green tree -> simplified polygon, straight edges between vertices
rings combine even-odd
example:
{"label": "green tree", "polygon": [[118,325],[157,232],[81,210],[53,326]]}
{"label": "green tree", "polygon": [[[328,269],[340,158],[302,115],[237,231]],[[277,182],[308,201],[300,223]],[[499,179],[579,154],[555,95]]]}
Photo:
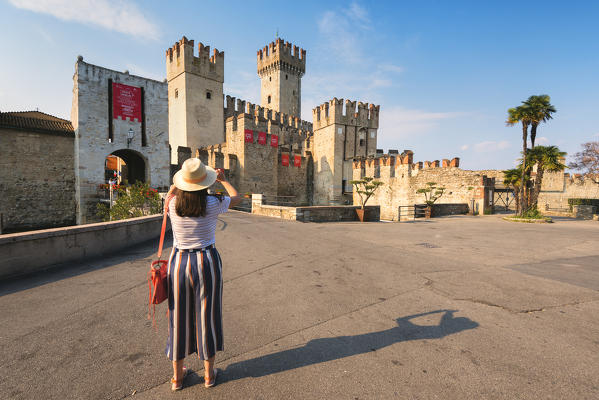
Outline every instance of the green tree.
{"label": "green tree", "polygon": [[147,215],[157,214],[161,212],[162,202],[157,190],[150,188],[149,184],[145,183],[136,183],[127,187],[120,186],[116,189],[118,196],[110,209],[104,204],[98,204],[97,211],[98,217],[105,221],[110,220],[119,220],[144,216]]}
{"label": "green tree", "polygon": [[437,182],[427,182],[424,188],[417,189],[416,193],[424,194],[425,198],[425,203],[430,207],[443,195],[445,191],[445,187],[437,187]]}
{"label": "green tree", "polygon": [[526,192],[527,180],[525,175],[526,171],[527,137],[528,139],[528,128],[531,123],[531,109],[524,105],[508,109],[508,117],[506,122],[509,127],[521,123],[522,125],[522,136],[523,146],[522,150],[523,156],[521,175],[520,196],[519,194],[520,204],[519,210],[522,212],[526,209],[527,199]]}
{"label": "green tree", "polygon": [[530,130],[531,148],[535,148],[535,141],[537,132],[537,128],[540,123],[545,122],[553,118],[552,114],[556,112],[555,107],[550,102],[550,96],[545,94],[546,95],[532,95],[522,104],[528,109],[527,114],[529,115],[531,128]]}
{"label": "green tree", "polygon": [[533,189],[530,197],[530,201],[529,205],[534,208],[537,208],[538,198],[541,188],[543,176],[545,171],[563,171],[567,166],[561,162],[566,155],[568,153],[560,151],[558,147],[554,146],[538,146],[530,149],[527,156],[528,160],[527,164],[531,170],[532,166],[536,164],[537,168]]}
{"label": "green tree", "polygon": [[504,175],[503,184],[507,187],[511,187],[514,191],[514,199],[516,207],[516,214],[520,214],[520,207],[521,205],[519,200],[520,190],[522,179],[521,181],[522,173],[521,168],[517,168],[515,169],[503,170]]}
{"label": "green tree", "polygon": [[375,181],[373,177],[364,177],[359,180],[353,180],[349,182],[356,188],[356,192],[359,196],[361,204],[361,209],[364,209],[366,204],[369,199],[383,183],[379,181]]}

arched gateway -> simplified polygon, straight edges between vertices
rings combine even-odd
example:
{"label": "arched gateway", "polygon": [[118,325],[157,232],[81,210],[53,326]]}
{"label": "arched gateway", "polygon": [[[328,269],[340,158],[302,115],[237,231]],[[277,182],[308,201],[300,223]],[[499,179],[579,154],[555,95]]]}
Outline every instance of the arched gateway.
{"label": "arched gateway", "polygon": [[[122,149],[112,152],[107,158],[106,171],[114,172],[114,176],[118,178],[119,182],[126,182],[132,184],[138,182],[146,183],[150,179],[147,175],[148,168],[146,166],[147,161],[141,153],[128,149]],[[118,159],[116,165],[110,165],[108,162],[111,156]],[[105,173],[105,180],[111,177],[110,173]]]}
{"label": "arched gateway", "polygon": [[115,170],[121,171],[121,180],[128,183],[143,182],[150,184],[154,188],[166,190],[169,184],[170,158],[168,139],[167,83],[161,82],[111,70],[85,63],[80,56],[76,64],[73,95],[72,122],[75,133],[75,182],[78,224],[95,222],[97,205],[103,193],[102,185],[106,184],[110,178],[107,156],[114,155],[121,160]]}

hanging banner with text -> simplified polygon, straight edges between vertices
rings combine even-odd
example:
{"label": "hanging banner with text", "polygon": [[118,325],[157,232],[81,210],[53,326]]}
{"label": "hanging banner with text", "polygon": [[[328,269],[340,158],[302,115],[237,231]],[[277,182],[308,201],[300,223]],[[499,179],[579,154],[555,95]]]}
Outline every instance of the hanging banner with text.
{"label": "hanging banner with text", "polygon": [[294,166],[296,167],[300,167],[301,165],[301,156],[297,155],[295,155],[294,158]]}
{"label": "hanging banner with text", "polygon": [[289,155],[287,154],[282,154],[281,157],[281,161],[283,166],[289,166]]}
{"label": "hanging banner with text", "polygon": [[248,143],[253,143],[253,130],[245,129],[245,142]]}
{"label": "hanging banner with text", "polygon": [[266,145],[267,137],[267,136],[266,132],[258,132],[258,143],[262,145]]}
{"label": "hanging banner with text", "polygon": [[140,88],[114,82],[112,84],[113,114],[113,118],[117,120],[119,116],[124,121],[127,117],[132,121],[136,119],[138,123],[141,122],[142,115],[141,98],[141,90]]}
{"label": "hanging banner with text", "polygon": [[278,136],[276,135],[271,135],[270,145],[273,147],[277,147],[278,145]]}

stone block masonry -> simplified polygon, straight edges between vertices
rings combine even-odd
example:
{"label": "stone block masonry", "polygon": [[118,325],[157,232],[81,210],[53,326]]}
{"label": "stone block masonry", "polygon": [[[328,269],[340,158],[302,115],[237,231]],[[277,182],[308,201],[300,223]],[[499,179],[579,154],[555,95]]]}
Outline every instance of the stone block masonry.
{"label": "stone block masonry", "polygon": [[166,51],[166,66],[168,85],[168,105],[169,137],[173,153],[178,146],[189,147],[195,152],[196,148],[218,144],[224,142],[223,88],[224,76],[224,52],[214,49],[210,53],[210,46],[205,46],[201,43],[198,44],[198,56],[194,56],[194,41],[184,37]]}
{"label": "stone block masonry", "polygon": [[261,105],[278,112],[287,113],[301,118],[301,79],[305,72],[306,68],[306,51],[279,38],[262,49],[257,51],[257,72],[261,79]]}
{"label": "stone block masonry", "polygon": [[352,191],[350,183],[352,179],[352,163],[355,158],[364,157],[374,157],[376,153],[380,106],[347,100],[333,98],[333,99],[313,109],[313,126],[314,132],[313,147],[314,169],[314,205],[327,205],[333,202],[347,201],[351,203],[351,195],[346,195]]}
{"label": "stone block masonry", "polygon": [[[80,58],[75,66],[71,119],[75,133],[75,181],[77,212],[77,223],[82,224],[95,221],[96,206],[98,202],[98,185],[105,183],[105,160],[108,155],[115,154],[125,160],[129,167],[135,166],[137,179],[148,183],[153,187],[166,189],[169,185],[170,166],[167,91],[166,83],[111,70],[86,63]],[[111,118],[111,83],[118,83],[140,88],[143,94],[141,107],[144,111],[142,121],[118,118]],[[126,135],[131,128],[133,132],[133,140],[129,144]]]}
{"label": "stone block masonry", "polygon": [[72,225],[76,222],[74,159],[73,147],[74,143],[73,134],[51,134],[11,129],[0,129],[0,191],[2,198],[0,205],[0,212],[3,216],[3,233]]}

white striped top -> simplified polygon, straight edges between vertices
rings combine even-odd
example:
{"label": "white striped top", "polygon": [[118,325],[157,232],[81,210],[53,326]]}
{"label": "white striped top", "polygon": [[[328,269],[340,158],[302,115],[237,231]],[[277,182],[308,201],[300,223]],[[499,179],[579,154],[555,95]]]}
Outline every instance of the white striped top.
{"label": "white striped top", "polygon": [[227,212],[231,199],[225,196],[221,202],[216,196],[207,196],[205,217],[181,217],[177,215],[175,210],[176,200],[176,196],[171,199],[169,206],[169,216],[172,228],[174,241],[173,246],[182,249],[195,249],[205,247],[215,243],[215,231],[217,222],[217,218],[219,214]]}

